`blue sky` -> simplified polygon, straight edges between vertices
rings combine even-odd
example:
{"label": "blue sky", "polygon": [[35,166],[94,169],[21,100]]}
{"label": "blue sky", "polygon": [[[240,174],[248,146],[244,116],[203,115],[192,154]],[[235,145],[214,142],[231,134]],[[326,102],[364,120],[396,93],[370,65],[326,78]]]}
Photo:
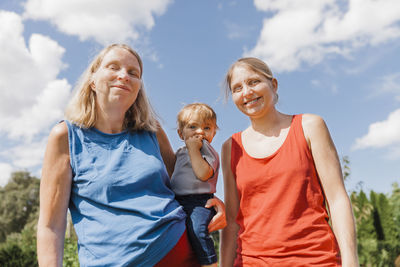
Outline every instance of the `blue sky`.
{"label": "blue sky", "polygon": [[[176,133],[176,114],[184,104],[198,101],[210,104],[217,113],[220,128],[212,144],[219,151],[223,142],[233,133],[244,129],[249,123],[248,119],[238,111],[230,100],[224,104],[221,86],[226,70],[235,60],[243,56],[255,56],[267,61],[279,82],[279,111],[290,114],[313,113],[323,116],[329,128],[340,157],[349,156],[352,175],[346,185],[348,190],[363,189],[386,193],[390,192],[392,183],[400,180],[400,2],[396,0],[273,0],[238,1],[222,0],[147,0],[78,1],[62,0],[1,0],[0,8],[0,185],[4,185],[12,171],[27,170],[39,176],[48,133],[53,125],[63,118],[63,111],[77,80],[93,56],[105,45],[116,42],[126,42],[140,52],[144,62],[144,83],[152,104],[161,118],[174,149],[183,145]],[[217,195],[222,196],[222,177],[220,177]]]}

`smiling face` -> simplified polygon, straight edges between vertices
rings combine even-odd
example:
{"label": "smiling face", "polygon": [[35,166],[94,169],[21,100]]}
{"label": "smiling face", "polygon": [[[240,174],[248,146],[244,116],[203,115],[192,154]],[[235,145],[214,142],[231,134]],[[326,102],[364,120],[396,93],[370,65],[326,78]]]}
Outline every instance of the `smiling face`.
{"label": "smiling face", "polygon": [[274,78],[270,79],[261,74],[254,71],[244,64],[238,64],[233,68],[231,78],[230,85],[233,101],[241,112],[252,118],[258,118],[266,115],[271,110],[275,109],[277,86],[277,82]]}
{"label": "smiling face", "polygon": [[120,47],[116,47],[108,51],[105,55],[99,67],[92,77],[91,89],[96,93],[96,100],[100,105],[105,104],[117,104],[126,111],[135,101],[141,86],[141,68],[137,58],[132,53],[125,49]]}

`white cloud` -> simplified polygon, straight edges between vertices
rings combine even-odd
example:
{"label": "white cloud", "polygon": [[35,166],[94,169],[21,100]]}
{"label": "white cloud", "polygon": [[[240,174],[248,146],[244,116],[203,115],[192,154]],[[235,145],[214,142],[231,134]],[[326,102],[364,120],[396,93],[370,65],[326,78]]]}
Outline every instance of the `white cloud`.
{"label": "white cloud", "polygon": [[11,176],[12,170],[12,166],[10,164],[4,163],[0,163],[0,187],[6,185],[8,181]]}
{"label": "white cloud", "polygon": [[21,141],[28,142],[54,124],[56,120],[61,119],[64,107],[67,101],[71,87],[66,80],[58,80],[57,75],[65,66],[62,59],[65,49],[56,42],[48,37],[37,34],[33,34],[29,40],[29,47],[26,46],[23,35],[23,28],[22,19],[18,14],[4,11],[0,11],[0,116],[1,132],[6,133],[9,138],[17,139],[23,137]]}
{"label": "white cloud", "polygon": [[62,61],[62,57],[65,51],[66,50],[62,47],[55,41],[47,37],[38,34],[34,34],[30,37],[29,46],[29,50],[33,60],[36,64],[36,65],[40,70],[46,70],[45,72],[41,71],[41,73],[44,77],[46,81],[50,81],[56,78],[58,74],[66,65]]}
{"label": "white cloud", "polygon": [[395,96],[396,100],[400,101],[400,72],[398,73],[394,73],[383,77],[382,82],[382,89],[381,87],[382,92],[387,92],[395,94]]}
{"label": "white cloud", "polygon": [[93,39],[102,44],[108,44],[112,42],[125,42],[129,40],[137,40],[142,29],[150,30],[154,25],[154,16],[163,14],[172,0],[155,0],[147,1],[137,0],[133,1],[119,0],[105,0],[101,1],[91,0],[80,1],[76,0],[28,0],[25,5],[25,18],[41,20],[48,20],[58,28],[58,30],[67,34],[79,36],[80,40]]}
{"label": "white cloud", "polygon": [[390,147],[393,151],[399,149],[400,145],[400,108],[390,113],[387,119],[383,121],[372,123],[369,127],[368,133],[362,137],[356,139],[353,149],[376,148]]}
{"label": "white cloud", "polygon": [[371,85],[371,89],[372,88],[371,92],[368,96],[369,99],[374,99],[379,96],[389,94],[394,96],[394,100],[400,101],[400,72],[396,72],[398,73],[394,73],[388,74],[382,77],[378,77]]}
{"label": "white cloud", "polygon": [[61,80],[56,80],[49,82],[42,92],[37,96],[36,103],[21,110],[20,116],[16,119],[10,116],[7,121],[7,130],[9,133],[10,137],[32,137],[40,133],[45,129],[48,129],[54,122],[63,118],[63,109],[70,94],[71,87],[65,79]]}
{"label": "white cloud", "polygon": [[254,56],[259,57],[267,62],[277,71],[292,71],[298,69],[303,63],[314,64],[318,63],[329,54],[339,54],[347,57],[353,50],[366,45],[376,45],[400,37],[400,0],[349,0],[346,7],[340,6],[343,1],[335,0],[253,0],[256,8],[274,14],[264,20],[262,31],[255,47],[249,51],[244,52],[246,56]]}
{"label": "white cloud", "polygon": [[23,143],[19,145],[13,147],[5,151],[1,152],[1,155],[6,156],[11,160],[13,165],[18,169],[30,169],[38,166],[42,163],[46,146],[47,140],[47,135],[40,140],[35,142]]}
{"label": "white cloud", "polygon": [[38,34],[32,34],[26,43],[23,35],[24,27],[21,16],[15,13],[0,10],[0,126],[1,142],[8,143],[7,147],[0,151],[0,159],[7,158],[6,162],[0,162],[0,185],[5,184],[10,176],[12,169],[34,169],[41,165],[48,133],[52,125],[63,118],[63,111],[70,94],[71,86],[66,79],[58,79],[57,77],[62,69],[67,66],[62,60],[65,50],[55,41],[48,37]]}

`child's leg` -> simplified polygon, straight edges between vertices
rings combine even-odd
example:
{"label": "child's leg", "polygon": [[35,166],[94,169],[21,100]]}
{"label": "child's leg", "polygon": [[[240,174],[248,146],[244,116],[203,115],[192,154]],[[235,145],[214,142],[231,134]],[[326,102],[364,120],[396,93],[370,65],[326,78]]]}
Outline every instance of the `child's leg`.
{"label": "child's leg", "polygon": [[217,256],[214,247],[214,243],[208,231],[208,225],[210,221],[215,214],[215,210],[212,208],[208,209],[203,206],[197,206],[193,208],[193,209],[189,215],[188,213],[187,228],[189,239],[192,245],[195,252],[198,257],[200,264],[205,265],[209,265],[217,262]]}

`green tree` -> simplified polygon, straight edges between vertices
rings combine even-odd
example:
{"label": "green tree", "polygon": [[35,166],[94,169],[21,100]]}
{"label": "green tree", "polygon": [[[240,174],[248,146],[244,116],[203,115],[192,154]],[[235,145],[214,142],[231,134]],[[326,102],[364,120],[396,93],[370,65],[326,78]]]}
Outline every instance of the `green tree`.
{"label": "green tree", "polygon": [[[351,192],[350,197],[352,204],[356,223],[357,233],[357,240],[359,260],[361,266],[394,266],[396,258],[400,256],[400,189],[397,183],[395,183],[391,194],[386,195],[381,193],[377,193],[371,190],[368,197],[361,187]],[[343,157],[342,162],[343,176],[345,180],[348,180],[351,174],[350,161],[348,157]]]}
{"label": "green tree", "polygon": [[38,178],[32,176],[27,172],[21,171],[23,172],[16,172],[12,173],[11,178],[7,185],[0,189],[0,243],[5,241],[7,234],[20,232],[26,224],[36,220],[39,206],[39,186],[40,182]]}
{"label": "green tree", "polygon": [[398,234],[392,238],[399,240],[400,240],[400,189],[398,183],[394,183],[392,186],[392,193],[390,197],[389,198],[389,202],[392,207],[393,210],[394,224],[397,230],[396,234]]}
{"label": "green tree", "polygon": [[368,199],[367,195],[362,190],[359,192],[352,192],[350,196],[356,221],[357,231],[358,253],[361,266],[393,266],[396,259],[400,253],[400,232],[399,215],[398,211],[400,207],[400,191],[397,185],[394,185],[392,194],[388,196],[381,193],[377,193],[372,190]]}
{"label": "green tree", "polygon": [[348,180],[351,173],[350,165],[350,161],[348,157],[349,156],[343,156],[341,161],[342,163],[342,170],[344,181]]}
{"label": "green tree", "polygon": [[[8,184],[4,187],[0,187],[0,197],[2,200],[0,203],[0,266],[11,267],[33,267],[38,266],[36,248],[36,238],[37,222],[39,215],[39,188],[40,180],[32,176],[27,172],[14,172],[11,177]],[[68,267],[79,267],[77,252],[77,240],[70,217],[69,220],[69,225],[65,240],[63,266]]]}
{"label": "green tree", "polygon": [[25,267],[33,267],[38,266],[36,252],[36,231],[34,227],[25,227],[21,233],[13,233],[7,236],[6,242],[0,244],[0,266]]}

